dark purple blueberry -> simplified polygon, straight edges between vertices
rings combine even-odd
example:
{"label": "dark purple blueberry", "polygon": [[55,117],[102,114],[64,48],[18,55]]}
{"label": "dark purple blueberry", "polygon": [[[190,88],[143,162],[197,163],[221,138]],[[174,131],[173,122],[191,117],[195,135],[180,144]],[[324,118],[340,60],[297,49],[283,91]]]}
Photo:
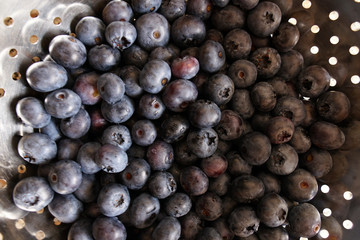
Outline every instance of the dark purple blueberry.
{"label": "dark purple blueberry", "polygon": [[208,80],[204,87],[204,90],[206,95],[208,99],[214,102],[219,106],[228,103],[231,99],[234,93],[235,89],[234,83],[230,77],[224,74],[220,73],[217,74],[213,75],[208,79]]}
{"label": "dark purple blueberry", "polygon": [[45,126],[44,127],[39,129],[39,133],[41,133],[45,134],[49,136],[51,140],[56,141],[57,141],[63,137],[63,135],[61,131],[60,132],[59,124],[60,120],[59,119],[51,118],[50,123]]}
{"label": "dark purple blueberry", "polygon": [[138,110],[139,108],[139,113],[144,117],[151,120],[158,119],[162,116],[166,108],[160,97],[157,95],[149,94],[146,94],[142,95],[139,101]]}
{"label": "dark purple blueberry", "polygon": [[275,240],[289,240],[289,235],[287,231],[282,227],[277,227],[273,228],[262,226],[260,226],[260,227],[257,233],[256,233],[259,239],[260,240],[274,239]]}
{"label": "dark purple blueberry", "polygon": [[271,144],[280,144],[285,143],[290,141],[293,135],[295,129],[294,126],[293,122],[288,118],[281,116],[277,116],[271,118],[268,123],[267,130],[267,135],[270,140]]}
{"label": "dark purple blueberry", "polygon": [[231,176],[226,172],[216,177],[218,178],[210,179],[209,187],[209,191],[216,193],[219,196],[223,196],[227,193],[228,193],[230,186]]}
{"label": "dark purple blueberry", "polygon": [[205,158],[202,159],[200,164],[201,168],[205,173],[208,177],[215,178],[219,177],[222,174],[227,170],[228,164],[227,159],[223,155],[214,153],[212,156]]}
{"label": "dark purple blueberry", "polygon": [[291,89],[290,91],[288,83],[284,78],[276,76],[267,81],[273,88],[278,99],[284,96],[289,96],[291,93]]}
{"label": "dark purple blueberry", "polygon": [[78,94],[81,99],[83,105],[93,105],[97,104],[100,100],[100,96],[97,87],[97,82],[100,75],[98,73],[94,72],[90,72],[88,73],[84,73],[79,75],[77,78],[73,87],[73,91]]}
{"label": "dark purple blueberry", "polygon": [[12,198],[16,206],[21,209],[30,212],[35,212],[40,210],[44,208],[52,201],[54,196],[54,192],[45,179],[41,177],[31,176],[33,177],[28,177],[21,180],[16,184],[13,190],[12,194]]}
{"label": "dark purple blueberry", "polygon": [[178,79],[171,82],[166,86],[162,96],[163,101],[167,108],[172,111],[177,112],[182,112],[186,110],[190,104],[196,100],[198,95],[198,91],[196,85],[192,82],[188,80],[182,79]]}
{"label": "dark purple blueberry", "polygon": [[214,128],[218,135],[220,139],[227,141],[236,139],[240,137],[244,132],[244,126],[243,119],[235,112],[231,110],[225,110],[221,112],[221,118],[219,123]]}
{"label": "dark purple blueberry", "polygon": [[132,44],[130,47],[123,50],[122,55],[123,62],[128,65],[133,65],[139,68],[141,68],[144,66],[148,59],[148,52],[136,44]]}
{"label": "dark purple blueberry", "polygon": [[216,29],[212,28],[208,30],[207,31],[206,35],[205,40],[212,40],[216,42],[220,42],[218,43],[223,44],[224,38],[224,36],[222,32]]}
{"label": "dark purple blueberry", "polygon": [[302,203],[290,209],[288,216],[289,226],[289,232],[291,236],[296,237],[304,237],[309,238],[314,236],[320,231],[321,223],[321,218],[320,214],[316,208],[312,204],[308,203]]}
{"label": "dark purple blueberry", "polygon": [[34,128],[40,128],[44,127],[50,123],[51,119],[51,117],[45,110],[43,102],[38,99],[34,97],[24,97],[17,102],[16,107],[16,113],[23,123],[30,126]]}
{"label": "dark purple blueberry", "polygon": [[225,51],[223,47],[220,43],[211,40],[207,40],[200,46],[199,51],[199,58],[198,58],[200,65],[201,69],[206,72],[213,73],[218,71],[224,66],[226,59]]}
{"label": "dark purple blueberry", "polygon": [[122,171],[120,176],[123,184],[129,189],[133,190],[137,190],[142,188],[145,184],[150,176],[150,172],[151,172],[150,166],[146,160],[140,158],[136,158],[132,159],[130,157],[129,162],[129,163],[126,168]]}
{"label": "dark purple blueberry", "polygon": [[127,187],[121,184],[116,183],[112,183],[103,187],[100,191],[97,198],[97,203],[100,209],[101,213],[108,217],[113,217],[118,216],[124,213],[128,208],[130,204],[130,195],[128,190]]}
{"label": "dark purple blueberry", "polygon": [[139,83],[140,85],[146,92],[154,94],[158,93],[167,85],[171,78],[171,69],[169,65],[164,61],[162,60],[158,60],[154,59],[147,62],[144,67],[141,71],[139,77]]}
{"label": "dark purple blueberry", "polygon": [[320,95],[316,102],[316,108],[317,112],[324,120],[335,123],[338,123],[344,120],[349,116],[351,107],[350,102],[347,96],[343,93],[339,91],[329,91],[325,93],[321,95]]}
{"label": "dark purple blueberry", "polygon": [[82,181],[80,185],[76,191],[75,190],[74,194],[78,199],[84,203],[88,203],[96,201],[96,199],[100,189],[100,186],[95,174],[83,174],[82,177]]}
{"label": "dark purple blueberry", "polygon": [[117,124],[118,125],[112,125],[108,127],[103,131],[101,139],[102,144],[112,144],[117,146],[121,148],[122,150],[126,151],[131,147],[132,143],[131,135],[129,130],[126,126]]}
{"label": "dark purple blueberry", "polygon": [[195,206],[195,210],[199,217],[207,221],[213,221],[220,217],[221,216],[223,212],[222,201],[220,197],[214,193],[212,192],[207,192],[196,199]]}
{"label": "dark purple blueberry", "polygon": [[123,171],[126,167],[128,163],[128,157],[125,151],[120,148],[120,147],[110,144],[106,144],[101,147],[98,150],[95,156],[95,161],[98,166],[100,166],[103,171],[110,173],[117,173]]}
{"label": "dark purple blueberry", "polygon": [[177,142],[183,138],[187,132],[190,126],[190,125],[187,119],[181,115],[172,115],[168,117],[161,123],[160,134],[160,136],[164,141],[168,143],[172,143]]}
{"label": "dark purple blueberry", "polygon": [[174,154],[172,146],[170,144],[160,140],[157,140],[150,145],[147,150],[146,156],[152,170],[159,171],[161,171],[166,170],[170,168],[174,159]]}
{"label": "dark purple blueberry", "polygon": [[218,136],[216,132],[216,131],[211,128],[205,128],[207,129],[194,130],[190,131],[187,137],[187,143],[190,151],[198,157],[201,158],[205,158],[210,156],[215,153],[218,143]]}
{"label": "dark purple blueberry", "polygon": [[[222,217],[228,218],[232,211],[238,206],[238,202],[233,198],[231,194],[228,194],[222,197],[223,203],[223,213]],[[229,227],[229,224],[228,225]]]}
{"label": "dark purple blueberry", "polygon": [[102,101],[101,108],[101,112],[104,118],[108,121],[114,123],[121,123],[125,122],[130,119],[130,118],[133,114],[135,110],[135,106],[133,100],[125,95],[124,95],[122,99],[117,102],[113,103],[115,104],[110,104],[105,101]]}
{"label": "dark purple blueberry", "polygon": [[294,25],[288,22],[284,22],[279,25],[279,26],[274,33],[272,38],[272,42],[276,49],[280,52],[287,52],[291,50],[297,43],[300,37],[300,33],[296,25]]}
{"label": "dark purple blueberry", "polygon": [[257,49],[253,52],[250,55],[249,60],[254,63],[257,69],[258,76],[262,78],[270,78],[276,75],[276,74],[279,70],[281,66],[281,59],[280,55],[276,49],[269,47],[263,47]]}
{"label": "dark purple blueberry", "polygon": [[66,68],[73,69],[79,68],[85,63],[87,56],[86,47],[81,41],[76,38],[69,35],[58,35],[52,39],[49,45],[49,52],[52,59],[57,63]]}
{"label": "dark purple blueberry", "polygon": [[[147,13],[141,16],[136,20],[135,25],[136,29],[138,33],[137,40],[138,45],[147,50],[151,50],[157,47],[164,46],[168,44],[170,36],[170,26],[166,18],[160,14],[152,12],[154,13]],[[155,0],[159,2],[160,7],[161,1]]]}
{"label": "dark purple blueberry", "polygon": [[188,195],[184,193],[178,192],[177,192],[168,198],[165,204],[165,210],[168,215],[177,218],[184,216],[189,213],[192,207],[192,201]]}
{"label": "dark purple blueberry", "polygon": [[228,219],[229,228],[231,229],[235,236],[242,238],[248,237],[257,231],[259,227],[260,223],[260,221],[256,214],[255,210],[250,206],[244,205],[240,205],[232,211]]}
{"label": "dark purple blueberry", "polygon": [[194,240],[196,239],[196,237],[202,229],[202,222],[201,220],[195,212],[191,211],[190,212],[181,218],[179,219],[181,224],[181,237],[185,239]]}
{"label": "dark purple blueberry", "polygon": [[321,149],[313,147],[307,152],[301,156],[300,161],[301,165],[311,173],[313,174],[315,178],[321,178],[328,174],[332,168],[333,166],[333,160],[331,154],[326,150]]}
{"label": "dark purple blueberry", "polygon": [[160,221],[155,228],[152,233],[152,239],[163,240],[177,240],[180,238],[181,232],[181,225],[180,223],[176,218],[167,216],[160,220]]}
{"label": "dark purple blueberry", "polygon": [[240,154],[242,158],[250,164],[253,165],[260,165],[266,162],[268,159],[271,153],[271,144],[269,138],[261,132],[254,131],[244,135],[241,139],[239,145]]}
{"label": "dark purple blueberry", "polygon": [[320,233],[321,230],[326,230],[329,234],[330,235],[326,238],[330,240],[335,239],[333,240],[339,239],[343,239],[343,229],[341,225],[335,217],[331,216],[325,216],[321,215],[321,229],[317,235],[310,239],[315,240],[320,240],[324,239]]}
{"label": "dark purple blueberry", "polygon": [[49,136],[45,134],[39,133],[35,133],[24,134],[19,141],[17,147],[18,152],[21,158],[30,163],[35,164],[44,164],[49,162],[56,157],[57,151],[57,146],[55,141],[51,140]]}
{"label": "dark purple blueberry", "polygon": [[293,5],[293,0],[267,0],[274,3],[280,8],[283,15],[287,14],[292,9]]}
{"label": "dark purple blueberry", "polygon": [[81,20],[76,24],[75,31],[76,37],[83,43],[87,46],[91,47],[103,43],[105,40],[104,32],[106,27],[103,21],[100,19],[96,17],[92,16],[88,16],[81,18]]}
{"label": "dark purple blueberry", "polygon": [[250,10],[257,6],[257,5],[259,2],[259,0],[232,0],[232,2],[233,4],[238,6],[242,9],[246,10]]}
{"label": "dark purple blueberry", "polygon": [[277,5],[269,1],[259,2],[259,4],[249,12],[247,18],[247,25],[250,31],[255,35],[261,37],[266,37],[275,32],[275,31],[279,26],[281,22],[282,16],[281,10]]}
{"label": "dark purple blueberry", "polygon": [[288,212],[288,206],[286,201],[279,195],[275,193],[269,193],[264,196],[260,201],[257,206],[257,215],[262,223],[269,227],[277,227],[283,225],[286,220]]}
{"label": "dark purple blueberry", "polygon": [[146,147],[141,146],[134,144],[133,143],[127,151],[126,151],[130,159],[131,158],[145,158],[146,152]]}
{"label": "dark purple blueberry", "polygon": [[95,161],[95,157],[97,152],[101,146],[101,144],[97,142],[87,142],[80,147],[78,152],[76,161],[81,165],[81,171],[86,174],[93,174],[101,170],[100,166],[97,165]]}
{"label": "dark purple blueberry", "polygon": [[69,138],[76,139],[80,138],[86,135],[90,129],[91,121],[90,117],[88,113],[85,109],[81,108],[75,115],[68,118],[61,119],[60,125],[60,129],[63,134],[67,137]]}
{"label": "dark purple blueberry", "polygon": [[136,122],[135,122],[132,127],[131,132],[133,142],[141,146],[148,146],[152,144],[155,140],[157,136],[157,131],[155,126],[153,122],[149,120],[140,120]]}
{"label": "dark purple blueberry", "polygon": [[[180,57],[191,56],[196,58],[197,59],[198,59],[199,47],[195,46],[193,47],[188,47],[181,51],[180,53]],[[198,72],[201,73],[201,72],[202,71]],[[213,40],[212,38],[211,40]]]}
{"label": "dark purple blueberry", "polygon": [[184,79],[191,79],[198,73],[200,66],[198,61],[195,57],[188,55],[185,56],[176,58],[172,61],[171,66],[172,75],[177,78]]}
{"label": "dark purple blueberry", "polygon": [[234,5],[229,4],[223,8],[216,8],[213,12],[211,16],[211,22],[213,25],[215,29],[217,29],[222,32],[227,32],[232,30],[236,28],[242,28],[245,24],[246,19],[245,12],[238,7]]}
{"label": "dark purple blueberry", "polygon": [[289,119],[293,122],[294,126],[297,126],[301,124],[304,120],[306,116],[306,112],[305,107],[302,101],[299,99],[295,97],[291,96],[284,96],[280,98],[279,98],[273,112],[277,116],[281,116],[285,117]]}
{"label": "dark purple blueberry", "polygon": [[128,22],[133,19],[132,18],[134,14],[133,15],[133,10],[129,3],[126,1],[118,0],[114,0],[106,4],[102,11],[102,18],[103,20],[107,25],[115,21],[124,21]]}
{"label": "dark purple blueberry", "polygon": [[312,65],[307,67],[301,71],[299,76],[298,77],[297,86],[299,93],[306,97],[315,98],[326,91],[329,88],[330,84],[330,76],[326,69],[318,65]]}
{"label": "dark purple blueberry", "polygon": [[312,144],[320,148],[327,150],[334,150],[339,148],[344,144],[345,140],[345,136],[343,132],[337,125],[324,121],[318,121],[311,125],[311,126],[309,130],[309,133]]}
{"label": "dark purple blueberry", "polygon": [[131,217],[130,221],[136,228],[143,229],[150,226],[154,223],[158,216],[160,211],[160,204],[158,199],[154,197],[147,193],[143,193],[139,195],[132,201],[132,204],[129,209],[129,213]]}
{"label": "dark purple blueberry", "polygon": [[228,69],[228,75],[234,82],[236,88],[243,88],[248,87],[255,83],[257,79],[257,68],[254,63],[251,62],[247,60],[243,59],[244,60],[238,60],[232,63]]}
{"label": "dark purple blueberry", "polygon": [[211,223],[211,226],[216,229],[216,230],[220,235],[222,240],[230,240],[234,238],[234,234],[230,229],[227,222],[227,219],[223,217],[220,217]]}
{"label": "dark purple blueberry", "polygon": [[272,151],[270,156],[267,162],[266,161],[266,165],[269,171],[277,175],[287,175],[291,173],[295,170],[298,165],[299,159],[298,160],[298,155],[295,149],[288,144],[278,144],[280,145],[275,145],[272,147]]}
{"label": "dark purple blueberry", "polygon": [[190,0],[192,1],[188,1],[186,5],[186,14],[192,15],[196,16],[205,21],[206,20],[210,17],[212,13],[213,5],[211,0]]}
{"label": "dark purple blueberry", "polygon": [[252,170],[252,165],[251,165],[246,161],[242,158],[239,152],[234,150],[235,151],[231,151],[227,152],[226,157],[228,161],[228,172],[233,176],[238,176],[244,174],[251,174]]}
{"label": "dark purple blueberry", "polygon": [[234,179],[231,184],[231,192],[234,199],[240,203],[248,203],[252,202],[257,201],[263,197],[265,189],[265,187],[262,181],[258,178],[252,175],[244,174]]}
{"label": "dark purple blueberry", "polygon": [[199,240],[222,240],[221,236],[217,230],[215,228],[211,227],[204,227],[197,237],[196,239]]}
{"label": "dark purple blueberry", "polygon": [[57,154],[57,158],[58,160],[69,159],[76,159],[76,158],[78,154],[79,150],[83,144],[83,142],[77,139],[61,138],[57,144],[57,149],[58,147]]}
{"label": "dark purple blueberry", "polygon": [[158,10],[161,5],[162,0],[132,0],[131,3],[132,8],[136,13],[145,14],[143,13],[155,12]]}
{"label": "dark purple blueberry", "polygon": [[110,104],[114,104],[122,99],[125,93],[125,85],[121,78],[115,74],[111,73],[105,73],[99,76],[97,83],[97,88],[100,95],[103,100]]}
{"label": "dark purple blueberry", "polygon": [[251,126],[254,130],[266,133],[270,120],[273,116],[268,112],[263,113],[265,112],[255,111],[250,120]]}
{"label": "dark purple blueberry", "polygon": [[72,160],[59,160],[53,164],[48,174],[48,180],[52,189],[56,192],[63,195],[72,193],[76,191],[80,186],[82,181],[82,177],[81,166],[76,162]]}
{"label": "dark purple blueberry", "polygon": [[230,103],[231,105],[231,109],[238,114],[244,119],[248,119],[252,117],[255,111],[255,109],[251,100],[250,93],[247,89],[235,89],[233,96]]}
{"label": "dark purple blueberry", "polygon": [[95,240],[126,240],[127,236],[127,231],[125,227],[121,221],[114,217],[112,218],[102,216],[97,218],[96,218],[92,225],[92,234]]}
{"label": "dark purple blueberry", "polygon": [[264,183],[265,189],[265,194],[270,193],[280,193],[281,189],[281,182],[280,178],[276,175],[266,171],[262,171],[255,175]]}
{"label": "dark purple blueberry", "polygon": [[195,154],[191,152],[190,148],[186,140],[187,139],[185,139],[175,144],[175,151],[174,153],[176,157],[175,160],[175,162],[184,166],[186,166],[194,164],[196,161],[197,163],[198,158]]}
{"label": "dark purple blueberry", "polygon": [[175,180],[173,175],[171,173],[164,171],[157,171],[151,175],[148,181],[148,188],[150,193],[155,197],[159,199],[163,199],[168,197],[176,192],[177,188],[177,184]]}
{"label": "dark purple blueberry", "polygon": [[224,47],[227,57],[231,58],[233,60],[245,59],[250,53],[252,45],[252,41],[250,35],[244,30],[240,28],[235,28],[226,34],[224,40]]}
{"label": "dark purple blueberry", "polygon": [[253,104],[257,110],[264,112],[268,112],[272,110],[275,106],[277,102],[277,97],[274,89],[270,83],[266,82],[259,82],[255,84],[254,85],[250,93],[250,96]]}
{"label": "dark purple blueberry", "polygon": [[180,53],[180,49],[176,46],[175,45],[170,43],[165,46],[160,46],[153,49],[151,51],[148,59],[149,61],[155,59],[162,60],[166,62],[170,65],[174,59],[178,57]]}
{"label": "dark purple blueberry", "polygon": [[171,37],[174,44],[182,48],[198,46],[202,43],[205,38],[206,34],[206,30],[204,22],[198,17],[191,15],[183,15],[174,21],[171,27]]}
{"label": "dark purple blueberry", "polygon": [[116,48],[110,47],[110,46],[106,44],[103,44],[92,47],[88,52],[88,61],[91,67],[96,70],[104,72],[110,70],[119,64],[121,56],[120,51]]}
{"label": "dark purple blueberry", "polygon": [[314,198],[318,191],[318,184],[316,178],[308,171],[301,168],[298,168],[289,175],[286,176],[282,182],[282,187],[284,191],[287,195],[286,195],[289,199],[300,202],[305,202],[309,201]]}
{"label": "dark purple blueberry", "polygon": [[51,214],[59,221],[63,223],[70,223],[74,222],[78,219],[79,219],[84,208],[83,203],[76,198],[73,194],[68,194],[64,195],[60,194],[55,194],[54,198],[48,206],[48,208]]}
{"label": "dark purple blueberry", "polygon": [[104,117],[101,111],[101,107],[97,107],[95,108],[91,108],[89,109],[89,113],[91,121],[90,133],[93,134],[101,134],[105,128],[109,125],[109,123]]}
{"label": "dark purple blueberry", "polygon": [[56,118],[60,118],[61,119],[70,117],[74,115],[80,110],[81,104],[81,98],[76,93],[69,89],[59,89],[54,91],[47,95],[44,101],[45,110],[52,116]]}
{"label": "dark purple blueberry", "polygon": [[[127,65],[122,67],[117,71],[118,76],[122,79],[125,84],[125,91],[126,95],[130,97],[135,98],[139,97],[143,92],[143,90],[140,86],[139,84],[139,80],[140,70],[135,66],[131,65]],[[125,49],[124,54],[126,51]]]}
{"label": "dark purple blueberry", "polygon": [[297,153],[303,153],[307,152],[310,148],[312,144],[309,136],[306,130],[302,127],[298,126],[299,127],[295,127],[295,131],[294,131],[292,139],[289,142],[290,145],[295,149]]}
{"label": "dark purple blueberry", "polygon": [[195,166],[191,166],[185,168],[181,170],[180,177],[180,184],[186,193],[187,192],[189,195],[194,196],[198,196],[203,194],[208,190],[209,184],[209,180],[205,173],[199,168]]}
{"label": "dark purple blueberry", "polygon": [[105,37],[109,45],[120,50],[123,50],[129,47],[134,43],[137,38],[137,31],[135,27],[135,26],[128,22],[122,21],[115,21],[107,25],[107,26],[105,30]]}
{"label": "dark purple blueberry", "polygon": [[188,118],[191,124],[196,127],[201,129],[214,127],[215,126],[220,122],[221,117],[221,113],[220,109],[217,104],[209,100],[200,99],[191,104],[190,105],[188,109]]}
{"label": "dark purple blueberry", "polygon": [[158,11],[161,14],[170,22],[172,22],[178,18],[184,15],[186,10],[186,2],[183,0],[166,0],[162,1],[161,5]]}
{"label": "dark purple blueberry", "polygon": [[85,240],[91,240],[93,239],[92,230],[92,220],[89,218],[81,218],[72,224],[68,232],[67,237],[68,240],[74,240],[78,239]]}

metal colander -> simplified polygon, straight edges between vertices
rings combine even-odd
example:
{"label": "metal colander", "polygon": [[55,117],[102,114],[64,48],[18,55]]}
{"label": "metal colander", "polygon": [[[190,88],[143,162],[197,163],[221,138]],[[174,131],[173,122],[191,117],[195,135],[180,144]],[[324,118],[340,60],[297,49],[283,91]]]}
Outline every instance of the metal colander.
{"label": "metal colander", "polygon": [[[44,58],[47,54],[48,44],[53,37],[59,34],[71,34],[74,30],[75,24],[84,16],[101,14],[101,10],[108,1],[104,0],[33,0],[29,1],[17,0],[1,0],[0,9],[0,106],[1,112],[0,121],[0,239],[42,239],[46,237],[40,228],[31,237],[25,229],[24,213],[14,206],[11,199],[11,189],[18,180],[25,176],[34,174],[32,168],[19,157],[16,148],[19,138],[25,133],[32,132],[34,129],[24,126],[17,118],[15,112],[16,102],[22,97],[35,94],[27,85],[25,78],[26,68],[33,62]],[[351,240],[360,239],[360,147],[360,88],[360,0],[345,0],[341,1],[329,0],[294,0],[293,8],[285,16],[290,23],[297,24],[300,30],[305,26],[310,26],[310,30],[303,34],[302,39],[295,48],[303,54],[306,64],[319,64],[324,66],[332,75],[331,87],[346,93],[352,103],[351,120],[342,127],[347,139],[341,150],[332,153],[333,157],[346,158],[347,166],[343,163],[336,165],[338,172],[347,171],[342,178],[336,179],[327,185],[320,185],[319,197],[327,199],[318,206],[319,211],[327,216],[333,215],[343,227],[344,239]],[[58,234],[50,239],[64,239],[64,235]],[[323,237],[327,240],[325,231]]]}

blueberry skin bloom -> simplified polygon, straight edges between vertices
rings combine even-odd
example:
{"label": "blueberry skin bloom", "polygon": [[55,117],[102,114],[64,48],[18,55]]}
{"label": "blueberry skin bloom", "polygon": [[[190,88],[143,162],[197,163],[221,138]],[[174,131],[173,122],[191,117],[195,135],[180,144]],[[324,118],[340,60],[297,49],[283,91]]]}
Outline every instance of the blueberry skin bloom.
{"label": "blueberry skin bloom", "polygon": [[121,221],[120,221],[115,217],[112,218],[106,217],[101,216],[101,217],[96,218],[92,226],[92,233],[95,240],[126,240],[127,236],[127,232],[125,227]]}
{"label": "blueberry skin bloom", "polygon": [[27,177],[18,182],[15,186],[13,192],[13,199],[16,206],[21,209],[31,212],[35,212],[40,210],[48,205],[52,200],[54,196],[54,192],[48,183],[44,178],[40,177]]}
{"label": "blueberry skin bloom", "polygon": [[154,94],[159,93],[170,80],[171,78],[171,69],[169,65],[165,61],[161,60],[154,59],[147,62],[141,71],[139,77],[139,85],[147,92]]}
{"label": "blueberry skin bloom", "polygon": [[73,194],[62,195],[60,194],[56,194],[53,199],[51,203],[47,206],[51,214],[61,222],[64,223],[71,223],[76,221],[80,216],[83,211],[84,207],[83,208],[83,203],[76,198]]}
{"label": "blueberry skin bloom", "polygon": [[221,116],[221,111],[217,104],[209,100],[206,100],[200,99],[190,105],[188,111],[188,117],[191,124],[196,127],[201,129],[214,127],[216,125],[220,122]]}
{"label": "blueberry skin bloom", "polygon": [[125,95],[124,95],[122,99],[117,102],[113,103],[115,104],[110,104],[105,101],[102,102],[101,108],[101,112],[104,118],[108,121],[114,123],[121,123],[125,122],[130,119],[130,118],[133,114],[135,109],[135,106],[133,100]]}
{"label": "blueberry skin bloom", "polygon": [[103,100],[110,104],[114,104],[122,99],[125,93],[125,84],[120,77],[112,73],[103,73],[99,78],[97,82],[97,85],[98,91]]}
{"label": "blueberry skin bloom", "polygon": [[149,120],[140,120],[136,122],[135,122],[132,128],[131,132],[133,139],[133,141],[137,144],[141,146],[148,146],[152,144],[155,140],[157,136],[157,131],[155,125]]}
{"label": "blueberry skin bloom", "polygon": [[33,164],[44,164],[49,162],[56,157],[57,151],[57,146],[55,141],[51,140],[49,136],[45,134],[39,133],[31,133],[23,136],[20,140],[17,147],[19,155],[26,161]]}
{"label": "blueberry skin bloom", "polygon": [[60,123],[60,129],[63,134],[67,137],[69,138],[76,139],[80,138],[86,135],[90,129],[91,121],[90,117],[88,113],[85,109],[81,108],[78,113],[73,116],[69,118],[62,119]]}
{"label": "blueberry skin bloom", "polygon": [[[151,50],[157,47],[164,46],[169,42],[170,34],[170,26],[166,18],[160,14],[156,13],[147,13],[138,18],[135,24],[136,29],[138,33],[137,41],[139,45],[146,50]],[[161,5],[161,0],[160,3]]]}
{"label": "blueberry skin bloom", "polygon": [[42,102],[36,98],[32,97],[25,97],[18,101],[16,105],[16,113],[18,117],[22,120],[22,122],[34,128],[40,128],[44,127],[50,123],[51,117],[45,110],[45,109]]}
{"label": "blueberry skin bloom", "polygon": [[105,37],[107,41],[112,47],[117,48],[120,50],[123,50],[131,46],[135,41],[137,37],[137,33],[136,29],[131,23],[122,21],[114,21],[107,26],[105,32]]}
{"label": "blueberry skin bloom", "polygon": [[87,58],[87,53],[85,45],[81,41],[76,38],[69,35],[59,35],[52,39],[49,45],[49,51],[51,58],[55,60],[59,64],[66,68],[73,69],[78,68],[84,64]]}
{"label": "blueberry skin bloom", "polygon": [[166,87],[163,93],[162,97],[163,101],[167,108],[174,112],[181,112],[185,111],[188,107],[190,103],[194,102],[197,99],[198,95],[198,91],[196,85],[192,82],[188,80],[182,79],[178,79],[169,83]]}
{"label": "blueberry skin bloom", "polygon": [[99,207],[100,212],[106,216],[109,217],[113,217],[118,216],[125,212],[128,208],[130,204],[130,197],[128,189],[123,185],[116,183],[112,183],[112,184],[104,186],[100,191],[100,192],[97,199],[97,203]]}
{"label": "blueberry skin bloom", "polygon": [[103,71],[104,72],[110,70],[119,64],[121,57],[120,51],[117,49],[110,46],[106,44],[101,44],[103,45],[98,45],[91,48],[88,53],[88,61],[91,67],[99,71]]}
{"label": "blueberry skin bloom", "polygon": [[80,109],[82,102],[81,103],[81,98],[73,91],[69,89],[59,89],[47,95],[44,101],[45,110],[53,117],[61,119],[70,117],[76,114]]}
{"label": "blueberry skin bloom", "polygon": [[133,16],[133,11],[129,3],[125,1],[119,0],[116,0],[109,2],[104,8],[102,12],[102,17],[105,23],[108,24],[115,21],[130,21]]}
{"label": "blueberry skin bloom", "polygon": [[187,143],[190,150],[190,151],[198,157],[203,158],[209,157],[213,154],[214,154],[217,149],[219,139],[217,134],[215,130],[211,128],[205,128],[207,129],[202,129],[190,131],[187,137]]}
{"label": "blueberry skin bloom", "polygon": [[260,220],[259,219],[256,215],[255,211],[251,206],[245,205],[241,205],[233,210],[228,218],[229,229],[233,229],[232,230],[236,237],[237,236],[243,238],[245,238],[251,235],[258,230],[260,224]]}
{"label": "blueberry skin bloom", "polygon": [[155,221],[160,211],[160,203],[158,199],[154,197],[147,193],[142,193],[134,199],[131,206],[130,205],[129,213],[131,217],[130,221],[136,228],[143,229],[152,225]]}
{"label": "blueberry skin bloom", "polygon": [[162,0],[132,0],[131,3],[132,8],[136,13],[145,14],[143,13],[155,12],[158,10],[161,5]]}
{"label": "blueberry skin bloom", "polygon": [[199,61],[201,69],[207,72],[212,73],[219,71],[221,68],[225,63],[226,58],[224,49],[220,43],[211,40],[207,40],[205,43],[200,46],[199,51]]}
{"label": "blueberry skin bloom", "polygon": [[100,166],[101,166],[102,170],[109,173],[118,173],[124,170],[126,167],[128,163],[128,157],[125,151],[123,151],[120,147],[110,144],[104,144],[98,151],[95,158],[95,162]]}
{"label": "blueberry skin bloom", "polygon": [[181,232],[181,225],[177,218],[167,216],[162,219],[155,228],[153,232],[152,233],[152,237],[153,239],[162,240],[176,240],[180,238]]}
{"label": "blueberry skin bloom", "polygon": [[72,224],[69,230],[67,237],[68,240],[77,240],[75,239],[89,240],[93,238],[92,235],[92,219],[88,218],[81,218]]}
{"label": "blueberry skin bloom", "polygon": [[104,34],[106,26],[102,20],[96,17],[92,16],[86,16],[81,19],[77,24],[75,28],[76,37],[87,46],[94,46],[104,42],[105,38]]}
{"label": "blueberry skin bloom", "polygon": [[102,135],[101,140],[102,144],[111,144],[115,145],[119,147],[123,150],[126,151],[131,147],[132,143],[131,135],[129,130],[126,126],[122,125],[111,125],[105,129]]}
{"label": "blueberry skin bloom", "polygon": [[68,82],[68,77],[66,69],[62,66],[54,62],[50,61],[46,61],[42,62],[36,62],[29,66],[26,72],[26,79],[31,88],[39,92],[50,92],[63,87]]}

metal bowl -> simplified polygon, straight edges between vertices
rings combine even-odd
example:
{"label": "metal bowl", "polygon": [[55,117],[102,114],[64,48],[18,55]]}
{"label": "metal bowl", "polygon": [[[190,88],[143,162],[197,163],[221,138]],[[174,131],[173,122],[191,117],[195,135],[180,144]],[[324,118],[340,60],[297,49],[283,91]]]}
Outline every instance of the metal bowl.
{"label": "metal bowl", "polygon": [[[2,0],[0,11],[0,63],[0,108],[2,112],[0,119],[0,239],[30,239],[31,235],[25,230],[24,212],[15,207],[12,201],[12,188],[18,180],[33,173],[34,169],[23,161],[18,155],[16,148],[18,140],[24,134],[35,130],[25,126],[17,118],[15,112],[15,104],[22,97],[35,94],[28,86],[25,79],[25,71],[32,62],[42,59],[47,55],[48,44],[53,37],[59,34],[71,34],[74,30],[75,25],[83,16],[92,15],[100,15],[102,9],[108,1],[104,0],[49,0],[45,1],[41,0],[24,1],[20,0]],[[296,49],[303,54],[306,64],[319,64],[324,66],[332,75],[331,88],[342,91],[348,95],[352,105],[350,120],[341,126],[347,140],[342,148],[332,153],[333,157],[345,159],[340,165],[335,165],[339,172],[344,172],[338,179],[331,179],[327,185],[321,183],[317,198],[322,199],[318,204],[314,202],[322,214],[334,216],[343,227],[344,239],[349,240],[360,239],[360,147],[360,55],[359,51],[360,43],[360,0],[345,0],[341,1],[327,0],[318,1],[300,0],[294,0],[293,8],[283,17],[300,28],[305,26],[311,26],[310,30],[303,34],[302,41],[297,44]],[[33,234],[33,238],[42,239],[41,228],[37,235]],[[65,239],[64,235],[59,234],[50,239]]]}

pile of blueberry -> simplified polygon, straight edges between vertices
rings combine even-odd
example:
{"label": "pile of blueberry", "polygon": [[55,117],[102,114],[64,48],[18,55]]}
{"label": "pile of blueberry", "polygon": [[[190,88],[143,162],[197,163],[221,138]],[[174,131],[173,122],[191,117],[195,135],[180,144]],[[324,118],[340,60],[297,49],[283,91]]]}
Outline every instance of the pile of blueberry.
{"label": "pile of blueberry", "polygon": [[[350,100],[341,91],[329,90],[331,75],[321,65],[305,65],[303,55],[294,49],[305,30],[288,22],[286,15],[293,3],[289,0],[260,1],[256,0],[112,0],[104,7],[101,17],[89,16],[83,18],[76,24],[75,35],[58,35],[49,43],[49,56],[42,61],[33,63],[26,71],[26,81],[36,93],[17,102],[16,113],[23,123],[34,128],[34,133],[23,135],[18,144],[18,153],[26,161],[37,168],[37,175],[20,179],[13,191],[13,200],[17,207],[29,212],[24,218],[28,232],[34,234],[35,227],[43,226],[44,236],[50,238],[62,229],[67,231],[67,239],[150,239],[154,240],[197,239],[215,240],[230,239],[295,239],[316,237],[322,224],[327,224],[329,232],[340,239],[341,229],[338,222],[326,220],[310,202],[317,194],[319,185],[332,170],[333,162],[330,151],[340,148],[346,139],[338,124],[349,118]],[[48,223],[55,218],[58,226]]]}

